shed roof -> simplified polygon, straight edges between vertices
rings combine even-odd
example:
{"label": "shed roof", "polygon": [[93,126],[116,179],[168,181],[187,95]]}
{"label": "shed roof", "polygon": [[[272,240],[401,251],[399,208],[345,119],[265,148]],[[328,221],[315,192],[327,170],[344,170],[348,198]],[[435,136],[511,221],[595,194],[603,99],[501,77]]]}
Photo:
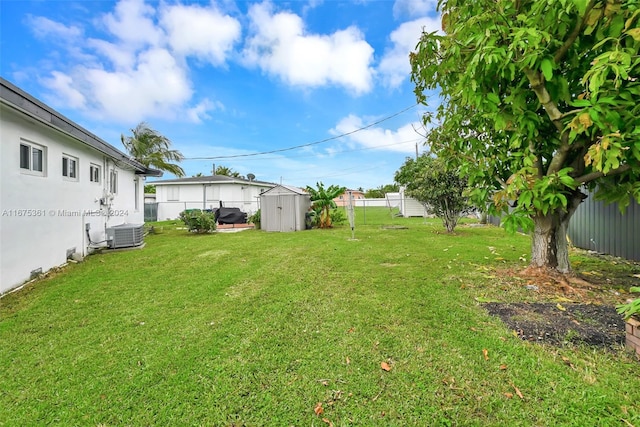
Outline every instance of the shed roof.
{"label": "shed roof", "polygon": [[87,130],[8,81],[0,76],[0,101],[12,108],[38,120],[42,123],[61,132],[115,160],[125,163],[135,170],[136,174],[162,177],[162,171],[148,168],[102,139]]}
{"label": "shed roof", "polygon": [[[280,185],[276,185],[272,188],[262,193],[262,195],[268,195],[268,193],[282,194],[283,193],[290,193],[302,195],[310,195],[302,189],[297,187],[279,184]],[[283,189],[287,191],[280,191]]]}

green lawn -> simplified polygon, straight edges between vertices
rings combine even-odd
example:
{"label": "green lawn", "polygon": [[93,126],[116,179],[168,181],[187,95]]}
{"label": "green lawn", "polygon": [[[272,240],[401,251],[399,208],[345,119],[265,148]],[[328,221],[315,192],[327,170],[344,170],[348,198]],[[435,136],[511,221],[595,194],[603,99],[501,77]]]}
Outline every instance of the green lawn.
{"label": "green lawn", "polygon": [[[437,220],[393,218],[386,209],[369,208],[359,212],[354,241],[348,226],[291,233],[269,233],[255,230],[192,236],[168,222],[156,225],[159,234],[147,236],[145,249],[101,254],[0,299],[0,426],[64,425],[98,426],[183,425],[224,426],[432,425],[523,426],[640,426],[640,364],[621,349],[615,352],[576,346],[559,348],[536,345],[519,340],[497,319],[487,315],[475,298],[517,300],[527,292],[496,287],[496,269],[526,267],[530,244],[527,236],[506,234],[500,228],[459,226],[455,235],[447,235]],[[381,370],[382,361],[391,369]]]}

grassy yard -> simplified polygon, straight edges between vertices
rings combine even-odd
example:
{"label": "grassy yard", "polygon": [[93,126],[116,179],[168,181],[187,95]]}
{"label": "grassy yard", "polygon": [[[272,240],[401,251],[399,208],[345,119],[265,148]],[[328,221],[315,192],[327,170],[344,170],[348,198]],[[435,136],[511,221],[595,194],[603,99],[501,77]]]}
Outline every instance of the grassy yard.
{"label": "grassy yard", "polygon": [[[0,426],[44,425],[121,426],[125,425],[288,426],[457,425],[498,426],[640,426],[640,364],[622,349],[611,351],[579,346],[551,347],[523,342],[479,305],[476,298],[514,301],[527,299],[528,291],[497,286],[505,268],[524,268],[529,254],[529,238],[523,235],[508,236],[500,228],[459,226],[455,235],[446,235],[436,220],[393,218],[386,209],[366,209],[366,225],[360,211],[353,241],[349,227],[291,233],[268,233],[254,230],[193,236],[168,222],[157,225],[158,234],[148,236],[143,250],[99,254],[0,300]],[[604,267],[596,259],[590,269]],[[582,266],[593,262],[581,255]]]}

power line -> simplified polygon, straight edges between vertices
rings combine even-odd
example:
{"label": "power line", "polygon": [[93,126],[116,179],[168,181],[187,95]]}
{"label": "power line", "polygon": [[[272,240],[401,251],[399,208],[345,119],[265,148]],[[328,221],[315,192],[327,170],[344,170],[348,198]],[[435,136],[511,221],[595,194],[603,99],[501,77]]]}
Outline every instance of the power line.
{"label": "power line", "polygon": [[[345,153],[349,153],[356,152],[373,150],[412,143],[414,144],[423,140],[423,138],[414,138],[416,139],[407,140],[395,143],[385,144],[368,147],[359,148],[348,150],[333,151],[329,154],[333,155],[331,156]],[[305,154],[289,156],[285,157],[288,159],[307,158],[317,157],[320,155],[317,153],[310,154]],[[274,156],[272,157],[266,157],[258,158],[246,159],[243,161],[252,161],[277,160],[283,158]],[[186,158],[182,160],[199,160],[202,158]]]}
{"label": "power line", "polygon": [[262,152],[250,153],[234,155],[222,156],[200,157],[194,157],[184,158],[184,160],[207,160],[228,159],[246,157],[250,157],[268,154],[283,152],[316,145],[338,139],[356,133],[374,126],[397,116],[419,105],[418,103],[417,103],[402,110],[368,125],[342,134],[317,141],[309,143],[286,148]]}

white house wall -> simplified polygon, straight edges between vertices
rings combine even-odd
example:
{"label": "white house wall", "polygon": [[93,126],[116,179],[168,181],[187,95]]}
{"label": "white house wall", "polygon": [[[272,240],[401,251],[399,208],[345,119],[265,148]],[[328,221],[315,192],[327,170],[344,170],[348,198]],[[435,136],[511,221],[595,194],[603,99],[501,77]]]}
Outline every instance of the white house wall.
{"label": "white house wall", "polygon": [[[180,213],[186,209],[214,209],[219,207],[221,200],[224,207],[235,207],[250,215],[258,209],[258,196],[266,188],[253,185],[234,183],[167,183],[156,185],[156,201],[158,205],[158,220],[170,220],[178,218]],[[178,188],[178,200],[169,200],[171,194],[175,195],[175,191],[170,188]]]}
{"label": "white house wall", "polygon": [[[105,227],[125,223],[143,223],[143,195],[144,177],[137,178],[133,171],[124,169],[97,151],[56,130],[45,125],[2,104],[0,114],[1,167],[0,224],[1,241],[0,246],[1,261],[0,294],[30,279],[32,272],[39,270],[44,272],[67,261],[67,251],[75,251],[85,255],[90,251],[85,224],[89,224],[92,241],[105,241]],[[20,168],[20,141],[34,143],[45,147],[44,176],[30,175]],[[111,200],[111,216],[106,216],[106,209],[99,204],[109,186],[109,173],[112,169],[117,171],[118,177],[117,192]],[[69,180],[62,176],[62,154],[77,158],[77,180]],[[90,182],[90,163],[100,166],[100,183]],[[138,204],[135,199],[137,185]]]}
{"label": "white house wall", "polygon": [[406,196],[403,188],[401,188],[399,193],[400,197],[400,212],[403,217],[421,217],[427,215],[426,209],[424,205],[415,199]]}

